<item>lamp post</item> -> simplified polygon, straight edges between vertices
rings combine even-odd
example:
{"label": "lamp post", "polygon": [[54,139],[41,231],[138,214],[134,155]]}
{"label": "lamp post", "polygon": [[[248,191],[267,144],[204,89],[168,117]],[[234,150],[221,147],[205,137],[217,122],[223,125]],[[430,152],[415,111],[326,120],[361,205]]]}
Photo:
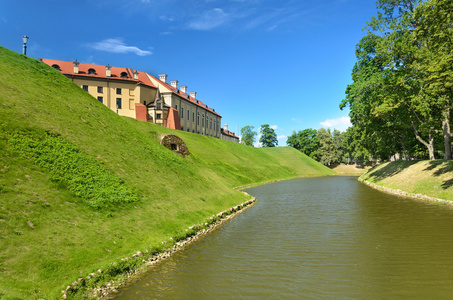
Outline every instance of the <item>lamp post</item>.
{"label": "lamp post", "polygon": [[23,55],[26,55],[26,50],[27,46],[26,45],[28,40],[28,36],[25,35],[21,38],[23,38]]}

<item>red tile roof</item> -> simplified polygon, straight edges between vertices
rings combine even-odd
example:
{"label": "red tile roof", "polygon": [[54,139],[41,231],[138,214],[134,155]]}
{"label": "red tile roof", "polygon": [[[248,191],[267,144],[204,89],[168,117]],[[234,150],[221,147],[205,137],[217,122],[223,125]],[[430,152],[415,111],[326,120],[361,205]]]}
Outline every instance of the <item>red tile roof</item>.
{"label": "red tile roof", "polygon": [[[134,77],[133,70],[128,68],[116,67],[111,66],[111,76],[107,78],[106,71],[106,66],[102,65],[89,64],[85,63],[79,63],[79,73],[74,75],[74,66],[73,62],[55,60],[47,59],[41,59],[44,63],[50,66],[54,67],[58,66],[60,72],[66,75],[71,75],[92,77],[97,78],[105,78],[123,80],[128,81],[139,82],[145,85],[157,88],[149,79],[144,72],[139,72],[139,79],[135,81]],[[90,69],[94,70],[94,74],[89,72]],[[121,76],[124,72],[128,77]]]}
{"label": "red tile roof", "polygon": [[239,137],[237,136],[232,132],[228,130],[226,130],[223,128],[221,128],[221,133],[225,135],[226,135],[239,139]]}
{"label": "red tile roof", "polygon": [[[64,61],[48,59],[40,59],[49,66],[58,66],[60,72],[66,75],[85,76],[89,77],[114,79],[138,82],[151,87],[157,88],[153,81],[154,80],[161,86],[162,86],[170,92],[184,98],[195,105],[207,110],[221,118],[221,115],[204,103],[196,99],[176,88],[145,72],[138,72],[139,74],[138,80],[134,80],[133,70],[128,68],[115,67],[111,66],[111,77],[106,77],[106,66],[102,65],[79,63],[79,73],[74,75],[74,67],[73,62]],[[127,78],[121,77],[122,72],[127,73]],[[92,75],[88,72],[91,68],[95,71]]]}
{"label": "red tile roof", "polygon": [[156,81],[157,81],[159,86],[162,86],[170,92],[177,95],[178,96],[184,98],[193,104],[200,107],[205,109],[218,116],[221,117],[221,115],[216,112],[211,108],[199,100],[190,96],[189,94],[185,93],[178,89],[167,83],[162,81],[154,76],[148,74],[149,77]]}

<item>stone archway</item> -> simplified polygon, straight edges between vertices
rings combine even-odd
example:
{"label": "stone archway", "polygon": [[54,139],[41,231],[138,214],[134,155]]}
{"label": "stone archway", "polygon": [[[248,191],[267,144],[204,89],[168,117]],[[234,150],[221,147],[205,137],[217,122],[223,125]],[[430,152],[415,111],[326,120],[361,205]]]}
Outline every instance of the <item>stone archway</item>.
{"label": "stone archway", "polygon": [[186,157],[191,154],[190,153],[188,149],[188,148],[182,139],[175,135],[172,134],[168,135],[164,135],[161,139],[161,144],[167,148],[168,149],[176,153],[185,158]]}

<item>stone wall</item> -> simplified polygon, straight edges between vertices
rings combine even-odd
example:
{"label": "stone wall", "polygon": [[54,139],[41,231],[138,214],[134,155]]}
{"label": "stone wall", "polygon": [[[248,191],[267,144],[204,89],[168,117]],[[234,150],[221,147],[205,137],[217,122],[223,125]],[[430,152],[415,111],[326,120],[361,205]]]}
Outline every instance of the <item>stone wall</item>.
{"label": "stone wall", "polygon": [[187,157],[190,153],[188,148],[182,139],[175,135],[164,135],[161,139],[161,144],[170,150],[178,154],[183,157]]}

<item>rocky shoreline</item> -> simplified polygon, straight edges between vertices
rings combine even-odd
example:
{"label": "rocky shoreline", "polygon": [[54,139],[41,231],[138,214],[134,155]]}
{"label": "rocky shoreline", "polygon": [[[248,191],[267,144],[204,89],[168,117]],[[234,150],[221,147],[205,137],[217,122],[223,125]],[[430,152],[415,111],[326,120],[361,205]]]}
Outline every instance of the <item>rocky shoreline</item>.
{"label": "rocky shoreline", "polygon": [[[231,219],[244,211],[256,203],[257,199],[242,191],[245,194],[251,197],[251,199],[241,204],[228,209],[210,217],[204,224],[196,224],[185,230],[196,230],[195,234],[189,236],[183,240],[177,242],[171,247],[159,253],[150,253],[147,251],[139,251],[130,257],[122,258],[120,262],[114,262],[110,265],[115,265],[122,262],[126,262],[134,260],[140,260],[140,264],[137,269],[130,270],[122,274],[121,278],[110,282],[104,283],[99,287],[92,288],[87,296],[92,299],[112,299],[117,292],[119,287],[125,286],[135,278],[149,270],[153,265],[169,257],[176,252],[181,250],[187,245],[192,243],[213,230],[225,222]],[[80,278],[69,285],[63,290],[61,299],[68,299],[80,289],[89,286],[90,281],[96,281],[96,278],[102,275],[104,271],[100,269],[95,273],[91,273],[84,277]],[[162,244],[168,243],[165,240]]]}
{"label": "rocky shoreline", "polygon": [[358,181],[367,185],[377,190],[378,190],[395,195],[399,196],[408,197],[417,200],[436,203],[441,203],[441,204],[453,206],[453,201],[438,198],[427,196],[428,195],[410,193],[397,189],[393,189],[375,184],[363,179],[359,177]]}

